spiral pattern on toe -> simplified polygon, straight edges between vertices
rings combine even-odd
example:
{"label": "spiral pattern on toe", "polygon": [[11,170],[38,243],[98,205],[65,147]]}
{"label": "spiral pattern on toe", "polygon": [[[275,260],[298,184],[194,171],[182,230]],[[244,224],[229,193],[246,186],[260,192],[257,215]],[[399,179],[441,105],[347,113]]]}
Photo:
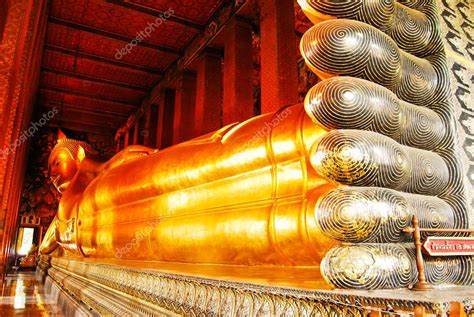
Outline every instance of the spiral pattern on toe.
{"label": "spiral pattern on toe", "polygon": [[400,139],[395,139],[402,144],[428,150],[433,150],[439,147],[439,146],[446,134],[446,128],[440,116],[430,109],[422,107],[418,107],[400,100],[401,117]]}
{"label": "spiral pattern on toe", "polygon": [[319,83],[308,91],[305,101],[305,109],[307,114],[316,122],[329,129],[356,129],[372,131],[388,136],[402,144],[429,150],[438,147],[445,133],[444,125],[440,118],[434,111],[399,100],[391,91],[381,86],[365,80],[351,77],[333,77]]}
{"label": "spiral pattern on toe", "polygon": [[321,231],[332,238],[346,242],[368,242],[389,243],[404,242],[412,240],[412,235],[405,234],[403,230],[411,225],[412,216],[417,215],[421,227],[426,228],[454,228],[454,210],[445,202],[438,198],[403,193],[390,189],[370,187],[341,187],[330,191],[319,198],[315,207],[315,217]]}
{"label": "spiral pattern on toe", "polygon": [[[408,203],[413,214],[417,216],[420,228],[449,229],[456,228],[456,223],[455,212],[451,206],[443,200],[438,198],[421,195],[409,195],[405,194],[404,196]],[[439,235],[442,236],[453,235],[455,234],[439,233],[425,233],[421,233],[422,239],[424,239],[428,236],[435,236]],[[409,237],[411,241],[413,237]]]}
{"label": "spiral pattern on toe", "polygon": [[[460,285],[473,285],[474,281],[474,265],[471,257],[465,256],[460,256],[456,257],[424,257],[425,265],[425,276],[428,282],[437,285],[443,284]],[[407,250],[414,255],[416,251],[412,248],[408,248]]]}
{"label": "spiral pattern on toe", "polygon": [[392,244],[358,244],[356,245],[346,245],[335,247],[328,252],[321,263],[321,271],[326,280],[332,285],[339,288],[364,289],[389,289],[407,287],[414,282],[415,274],[415,269],[413,265],[413,256],[400,245]]}
{"label": "spiral pattern on toe", "polygon": [[368,80],[381,85],[391,90],[401,99],[419,105],[433,104],[441,98],[437,90],[438,80],[436,71],[428,61],[401,51],[390,37],[373,27],[361,22],[342,19],[326,21],[315,25],[303,35],[301,42],[302,54],[308,66],[319,74],[351,76]]}
{"label": "spiral pattern on toe", "polygon": [[437,33],[436,24],[432,22],[436,14],[436,9],[432,1],[427,1],[423,3],[412,1],[408,1],[404,4],[393,0],[380,0],[376,1],[360,0],[349,1],[329,0],[299,0],[303,4],[303,10],[311,21],[318,22],[318,13],[326,15],[361,21],[373,26],[379,29],[391,37],[401,49],[416,56],[425,57],[442,50],[442,42]]}
{"label": "spiral pattern on toe", "polygon": [[[413,238],[400,232],[414,214],[418,215],[422,228],[465,228],[469,225],[466,197],[461,164],[456,155],[457,148],[448,72],[440,31],[435,0],[298,0],[307,16],[317,24],[303,36],[300,47],[306,63],[323,81],[310,90],[305,101],[305,111],[313,121],[331,131],[320,139],[311,149],[310,162],[318,174],[334,182],[356,187],[339,187],[319,197],[315,209],[315,218],[320,231],[339,241],[363,243],[356,245],[342,245],[331,250],[320,265],[326,280],[336,287],[369,289],[405,287],[416,282],[416,267],[413,243],[400,244]],[[425,268],[428,281],[434,284],[473,285],[473,257],[439,258],[426,258]],[[422,233],[423,240],[429,234]],[[394,242],[399,244],[375,244]]]}
{"label": "spiral pattern on toe", "polygon": [[311,149],[311,164],[319,175],[324,176],[337,183],[355,186],[368,186],[385,187],[418,194],[438,195],[448,183],[449,172],[442,158],[437,154],[427,151],[402,146],[389,138],[373,132],[354,130],[333,130],[321,138]]}
{"label": "spiral pattern on toe", "polygon": [[400,53],[395,43],[384,34],[364,23],[348,20],[331,20],[315,25],[303,35],[301,42],[301,51],[307,65],[317,73],[323,73],[335,75],[343,75],[357,77],[373,81],[373,77],[378,78],[378,83],[392,90],[399,77],[400,59]]}
{"label": "spiral pattern on toe", "polygon": [[[335,247],[328,252],[321,263],[321,271],[326,280],[332,285],[339,288],[364,289],[389,289],[407,287],[414,284],[417,279],[417,273],[414,247],[401,244],[350,244]],[[425,275],[428,282],[434,284],[473,285],[473,264],[472,257],[461,256],[463,257],[433,258],[425,258]]]}

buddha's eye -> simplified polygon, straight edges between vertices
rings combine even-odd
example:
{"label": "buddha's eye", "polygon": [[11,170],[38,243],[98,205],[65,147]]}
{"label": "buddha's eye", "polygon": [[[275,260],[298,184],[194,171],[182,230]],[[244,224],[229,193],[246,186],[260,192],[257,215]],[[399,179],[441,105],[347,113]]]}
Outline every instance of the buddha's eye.
{"label": "buddha's eye", "polygon": [[61,163],[57,160],[58,161],[55,161],[54,165],[57,166]]}

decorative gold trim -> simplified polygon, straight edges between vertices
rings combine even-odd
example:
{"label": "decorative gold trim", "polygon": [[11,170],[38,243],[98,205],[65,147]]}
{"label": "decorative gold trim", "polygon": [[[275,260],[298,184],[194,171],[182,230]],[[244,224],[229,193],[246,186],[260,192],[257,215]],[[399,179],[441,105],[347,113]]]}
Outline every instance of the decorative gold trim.
{"label": "decorative gold trim", "polygon": [[[149,310],[154,307],[181,315],[202,316],[216,315],[235,316],[299,315],[304,316],[365,316],[370,311],[375,309],[385,311],[391,307],[400,313],[413,312],[414,306],[424,306],[428,312],[436,314],[445,313],[449,308],[449,303],[423,300],[404,300],[400,299],[339,294],[327,291],[311,291],[300,289],[266,286],[170,274],[152,270],[134,269],[105,264],[87,263],[61,258],[50,258],[51,266],[47,272],[53,279],[78,298],[102,314],[124,314],[124,309],[138,313],[135,309]],[[42,256],[40,267],[47,266],[47,257]]]}

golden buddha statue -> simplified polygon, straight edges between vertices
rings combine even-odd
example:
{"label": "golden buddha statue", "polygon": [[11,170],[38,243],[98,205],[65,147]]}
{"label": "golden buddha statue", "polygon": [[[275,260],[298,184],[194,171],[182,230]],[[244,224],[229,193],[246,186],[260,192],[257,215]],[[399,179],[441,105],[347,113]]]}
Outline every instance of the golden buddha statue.
{"label": "golden buddha statue", "polygon": [[[416,213],[423,227],[440,228],[466,227],[468,217],[461,207],[463,198],[453,199],[452,189],[458,186],[455,166],[449,154],[452,137],[443,107],[445,88],[440,86],[442,73],[436,59],[429,61],[400,50],[395,42],[381,31],[365,23],[342,19],[332,19],[322,22],[331,11],[329,3],[320,9],[317,4],[330,1],[301,1],[300,4],[311,19],[320,22],[306,33],[301,42],[302,54],[310,68],[324,80],[311,89],[303,105],[294,105],[238,123],[227,126],[215,132],[159,151],[139,146],[128,147],[104,164],[94,160],[92,151],[84,143],[62,138],[52,151],[49,162],[51,176],[62,195],[57,215],[40,249],[43,254],[51,253],[59,245],[69,253],[92,258],[111,258],[219,265],[276,266],[321,266],[322,274],[332,286],[355,288],[399,288],[413,284],[416,278],[413,250],[403,243],[411,240],[402,231]],[[427,278],[432,283],[472,284],[472,260],[466,256],[439,263],[435,259],[427,261]],[[354,1],[354,11],[370,1]],[[129,247],[139,234],[141,243],[137,248]],[[424,44],[423,52],[433,49]],[[388,12],[394,25],[393,13]]]}

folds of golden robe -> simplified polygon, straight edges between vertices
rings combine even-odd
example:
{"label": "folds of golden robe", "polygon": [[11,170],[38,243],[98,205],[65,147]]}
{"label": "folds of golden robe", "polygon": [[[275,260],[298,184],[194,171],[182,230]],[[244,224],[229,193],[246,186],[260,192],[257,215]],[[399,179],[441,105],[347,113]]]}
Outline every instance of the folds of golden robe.
{"label": "folds of golden robe", "polygon": [[[317,24],[304,35],[301,46],[306,63],[324,80],[309,91],[304,104],[284,108],[275,113],[263,115],[159,152],[130,160],[102,172],[81,191],[73,195],[64,195],[59,208],[56,233],[42,248],[44,254],[50,252],[55,239],[63,248],[87,257],[233,265],[321,266],[322,275],[334,286],[365,289],[406,287],[416,281],[416,268],[409,236],[403,234],[402,229],[410,225],[411,216],[416,214],[425,228],[463,228],[468,224],[459,166],[454,154],[454,140],[446,79],[435,30],[427,20],[434,17],[420,10],[389,1],[380,1],[380,18],[388,19],[386,34],[370,25],[380,26],[370,19],[375,1],[345,1],[344,10],[334,9],[333,2],[341,9],[339,1],[299,1],[305,12]],[[432,283],[473,284],[473,266],[471,257],[427,259],[427,278]],[[405,49],[408,30],[402,27],[407,20],[395,12],[406,12],[422,31],[416,34],[410,50]],[[327,15],[360,20],[337,19],[321,22]],[[132,246],[139,239],[139,247]]]}

